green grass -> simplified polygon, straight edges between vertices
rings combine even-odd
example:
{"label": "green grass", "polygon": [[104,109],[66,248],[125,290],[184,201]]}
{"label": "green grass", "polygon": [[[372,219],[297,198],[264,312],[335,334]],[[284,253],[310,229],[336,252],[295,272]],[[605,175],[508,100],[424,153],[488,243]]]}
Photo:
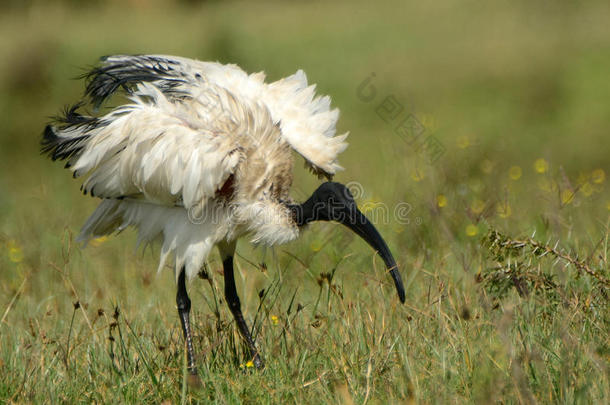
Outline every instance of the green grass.
{"label": "green grass", "polygon": [[[381,3],[267,2],[132,2],[129,6],[109,1],[86,7],[77,2],[10,2],[0,7],[0,106],[3,116],[0,149],[0,402],[299,403],[607,403],[610,397],[609,285],[610,191],[609,142],[610,7],[602,0],[581,4],[438,2],[433,5],[389,1]],[[342,113],[338,130],[351,132],[338,182],[359,182],[363,193],[357,200],[363,209],[383,201],[393,214],[376,221],[399,263],[407,291],[407,304],[401,305],[379,258],[361,241],[336,224],[313,224],[298,241],[271,249],[253,248],[245,239],[238,244],[236,276],[244,311],[267,364],[262,372],[251,368],[222,295],[221,263],[215,251],[208,263],[211,279],[189,283],[197,358],[203,388],[187,385],[181,332],[175,305],[175,285],[171,269],[155,275],[159,247],[135,252],[135,233],[127,232],[83,249],[72,241],[76,232],[98,202],[82,195],[67,171],[38,155],[38,140],[47,118],[82,95],[82,83],[72,80],[101,55],[116,53],[165,53],[237,63],[249,71],[265,70],[271,81],[303,68],[321,92],[330,94]],[[385,122],[376,112],[380,103],[392,94],[447,150],[434,164],[394,132],[397,121]],[[305,199],[318,182],[297,164],[293,197]],[[357,87],[373,72],[377,98],[367,103],[358,97]],[[394,214],[396,206],[404,208],[399,221]]]}

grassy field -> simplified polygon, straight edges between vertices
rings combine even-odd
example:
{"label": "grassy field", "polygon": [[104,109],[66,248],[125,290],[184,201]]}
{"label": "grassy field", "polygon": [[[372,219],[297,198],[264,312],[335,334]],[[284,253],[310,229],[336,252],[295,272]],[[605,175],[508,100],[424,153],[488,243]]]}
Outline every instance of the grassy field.
{"label": "grassy field", "polygon": [[[9,1],[0,6],[0,269],[0,402],[5,403],[141,403],[607,403],[610,399],[610,158],[610,5],[606,2],[422,2],[295,2],[99,1],[86,7],[76,1]],[[156,274],[158,247],[136,252],[134,231],[79,247],[73,238],[98,201],[82,195],[68,172],[39,155],[39,138],[48,118],[82,96],[82,82],[73,80],[102,55],[117,53],[162,53],[237,63],[248,71],[265,70],[272,81],[302,68],[342,112],[338,131],[350,131],[350,147],[340,157],[345,170],[335,178],[355,188],[359,205],[373,217],[400,265],[407,292],[407,303],[401,306],[381,262],[365,244],[337,224],[312,224],[297,242],[273,248],[252,247],[244,238],[238,245],[236,277],[246,319],[253,326],[267,366],[262,372],[252,369],[224,301],[220,259],[215,251],[208,261],[211,280],[192,280],[189,288],[202,388],[188,386],[172,269]],[[293,198],[304,200],[319,182],[297,163]],[[405,118],[423,133],[415,142],[397,127]]]}

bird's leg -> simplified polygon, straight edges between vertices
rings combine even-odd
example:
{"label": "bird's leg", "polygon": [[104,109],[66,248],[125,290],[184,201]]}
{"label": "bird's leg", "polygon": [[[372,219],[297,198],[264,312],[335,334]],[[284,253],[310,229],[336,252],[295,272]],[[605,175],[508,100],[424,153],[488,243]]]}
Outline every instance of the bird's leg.
{"label": "bird's leg", "polygon": [[242,314],[240,300],[236,290],[233,265],[233,261],[234,245],[232,250],[229,254],[225,249],[221,249],[221,253],[223,257],[223,261],[225,288],[225,298],[237,324],[241,336],[247,344],[254,366],[259,369],[264,367],[264,363],[260,357],[251,334]]}
{"label": "bird's leg", "polygon": [[191,375],[197,375],[197,369],[195,365],[194,354],[190,324],[189,316],[191,307],[191,301],[187,294],[185,282],[185,269],[183,266],[178,277],[178,286],[176,298],[176,302],[184,336],[187,352],[187,360],[188,370]]}

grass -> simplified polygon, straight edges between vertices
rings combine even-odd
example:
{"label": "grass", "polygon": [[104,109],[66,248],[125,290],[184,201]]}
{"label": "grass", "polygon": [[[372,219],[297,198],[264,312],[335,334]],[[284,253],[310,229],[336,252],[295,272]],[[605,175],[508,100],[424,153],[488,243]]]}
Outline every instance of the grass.
{"label": "grass", "polygon": [[[610,9],[604,1],[591,1],[584,5],[517,2],[486,5],[449,1],[429,5],[388,1],[380,4],[326,3],[159,2],[133,1],[128,6],[102,2],[89,6],[57,2],[10,2],[0,8],[0,109],[3,113],[0,156],[0,401],[11,403],[88,402],[225,403],[607,403],[610,396],[609,279],[610,200],[607,132],[610,119],[608,84],[610,37],[606,23]],[[272,81],[302,68],[342,112],[339,131],[350,131],[350,147],[340,158],[346,169],[336,179],[358,189],[358,203],[375,221],[400,264],[408,302],[401,306],[379,258],[362,242],[335,224],[313,224],[298,241],[271,249],[251,247],[245,239],[238,244],[236,278],[247,322],[252,325],[267,365],[263,372],[252,369],[224,300],[220,259],[214,252],[208,264],[210,279],[190,282],[195,342],[203,388],[187,385],[181,331],[175,307],[175,286],[171,269],[155,275],[158,247],[134,253],[134,232],[98,241],[85,249],[74,244],[74,234],[98,202],[81,196],[67,172],[38,155],[38,140],[47,118],[81,95],[82,83],[72,80],[101,55],[123,52],[173,54],[238,63],[249,71],[265,70]],[[431,164],[426,150],[397,134],[396,127],[410,113],[443,147],[444,153]],[[318,182],[297,164],[293,197],[302,201]],[[403,109],[398,117],[383,115],[378,107],[391,96]],[[370,102],[357,89],[369,76],[376,92]]]}

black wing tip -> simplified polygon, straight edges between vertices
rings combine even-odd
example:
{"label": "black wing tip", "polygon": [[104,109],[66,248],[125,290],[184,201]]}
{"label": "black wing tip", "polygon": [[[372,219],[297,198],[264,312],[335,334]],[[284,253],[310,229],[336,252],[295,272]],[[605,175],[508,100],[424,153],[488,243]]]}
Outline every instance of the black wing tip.
{"label": "black wing tip", "polygon": [[50,124],[45,126],[40,143],[40,153],[44,155],[45,154],[50,154],[50,158],[55,161],[56,159],[53,155],[53,151],[59,143],[59,138],[56,133],[54,127]]}
{"label": "black wing tip", "polygon": [[87,104],[82,100],[74,104],[65,106],[62,114],[51,118],[53,123],[57,125],[60,131],[65,129],[83,127],[87,129],[103,126],[106,124],[102,119],[94,116],[81,114],[78,110]]}
{"label": "black wing tip", "polygon": [[53,125],[49,124],[44,129],[40,143],[40,151],[41,155],[46,155],[53,161],[67,159],[65,158],[70,157],[64,153],[62,143],[62,138],[57,135],[56,129]]}
{"label": "black wing tip", "polygon": [[86,79],[85,97],[91,101],[95,108],[99,108],[105,101],[122,88],[126,93],[130,93],[134,86],[143,82],[157,82],[162,91],[169,92],[176,92],[175,88],[184,81],[183,74],[175,70],[172,66],[179,64],[177,61],[160,56],[141,54],[130,55],[126,54],[116,54],[102,57],[98,66],[93,67],[80,78]]}
{"label": "black wing tip", "polygon": [[[58,116],[52,118],[53,122],[45,126],[40,143],[40,154],[47,155],[52,161],[69,159],[79,153],[82,149],[81,143],[91,136],[87,132],[94,128],[98,128],[107,124],[106,122],[95,117],[80,114],[77,110],[85,104],[81,101],[71,106],[66,106],[62,115]],[[74,136],[60,136],[59,133],[69,129],[81,129],[81,134]],[[71,168],[71,162],[67,162],[65,168]]]}
{"label": "black wing tip", "polygon": [[85,116],[81,115],[77,110],[87,103],[81,100],[74,104],[65,106],[61,115],[53,117],[53,120],[58,123],[65,125],[75,125],[83,123]]}

